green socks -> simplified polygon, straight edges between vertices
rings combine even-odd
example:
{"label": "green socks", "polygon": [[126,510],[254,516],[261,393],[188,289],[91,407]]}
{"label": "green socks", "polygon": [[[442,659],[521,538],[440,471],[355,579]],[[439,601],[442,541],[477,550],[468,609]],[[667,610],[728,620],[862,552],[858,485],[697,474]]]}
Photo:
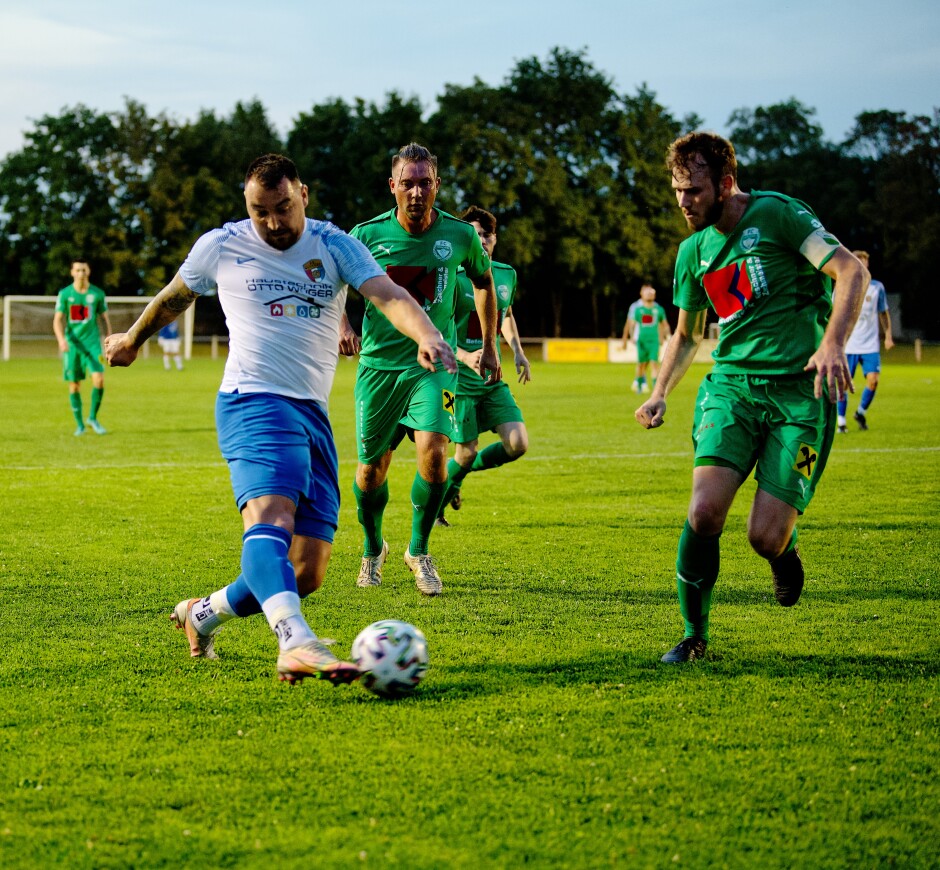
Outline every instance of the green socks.
{"label": "green socks", "polygon": [[478,452],[472,464],[470,470],[475,472],[492,468],[505,464],[513,460],[499,440]]}
{"label": "green socks", "polygon": [[91,405],[89,419],[93,420],[97,420],[97,414],[103,398],[104,388],[95,388],[93,387],[91,391]]}
{"label": "green socks", "polygon": [[84,428],[83,414],[82,409],[82,401],[81,394],[77,392],[69,394],[69,401],[73,415],[79,428]]}
{"label": "green socks", "polygon": [[711,595],[718,576],[720,560],[719,540],[720,534],[709,536],[697,535],[687,519],[679,541],[676,565],[678,594],[681,612],[685,622],[685,637],[695,637],[708,640],[708,626]]}
{"label": "green socks", "polygon": [[443,502],[443,498],[448,485],[446,481],[441,483],[431,483],[423,479],[420,474],[416,472],[411,491],[411,500],[413,508],[411,541],[409,547],[411,555],[423,555],[428,553],[428,540]]}
{"label": "green socks", "polygon": [[383,545],[382,524],[385,508],[389,499],[389,493],[387,481],[374,491],[366,493],[362,491],[354,481],[353,490],[358,508],[358,518],[364,533],[364,557],[374,557],[380,555]]}

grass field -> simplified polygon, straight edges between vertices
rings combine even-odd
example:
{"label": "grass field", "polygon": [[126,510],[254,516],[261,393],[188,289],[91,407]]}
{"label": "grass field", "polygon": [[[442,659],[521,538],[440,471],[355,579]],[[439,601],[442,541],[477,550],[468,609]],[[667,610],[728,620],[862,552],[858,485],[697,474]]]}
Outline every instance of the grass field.
{"label": "grass field", "polygon": [[518,463],[466,479],[464,508],[430,542],[447,588],[441,599],[422,600],[400,556],[407,543],[414,450],[406,444],[393,464],[385,534],[393,548],[380,589],[355,589],[361,542],[350,490],[355,459],[351,392],[355,365],[341,360],[332,404],[345,498],[327,584],[303,605],[312,627],[345,654],[358,629],[379,618],[398,617],[422,627],[429,640],[432,670],[414,698],[387,703],[354,686],[335,689],[313,680],[294,690],[274,678],[276,643],[261,617],[227,624],[217,643],[220,661],[194,661],[167,617],[177,600],[217,589],[238,574],[241,528],[215,438],[212,408],[223,362],[197,357],[183,373],[165,373],[155,356],[128,370],[109,370],[101,418],[110,434],[76,439],[57,360],[19,359],[0,364],[0,409],[5,424],[0,479],[0,625],[0,866],[89,868],[602,867],[937,867],[940,863],[940,685],[937,570],[940,559],[940,360],[904,364],[903,351],[888,358],[868,431],[839,437],[818,495],[799,527],[808,578],[803,600],[790,611],[774,605],[767,565],[749,550],[743,531],[754,483],[746,482],[724,534],[709,659],[688,668],[661,665],[658,658],[682,636],[672,571],[691,480],[690,424],[693,394],[704,367],[696,366],[672,398],[666,427],[649,433],[634,424],[627,366],[534,365],[532,384],[515,389],[526,414],[532,451]]}

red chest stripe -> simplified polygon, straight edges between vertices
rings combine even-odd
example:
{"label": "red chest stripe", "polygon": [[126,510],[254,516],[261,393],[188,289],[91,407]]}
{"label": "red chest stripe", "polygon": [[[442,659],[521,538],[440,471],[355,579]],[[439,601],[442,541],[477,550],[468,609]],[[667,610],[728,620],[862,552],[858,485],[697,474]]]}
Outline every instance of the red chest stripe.
{"label": "red chest stripe", "polygon": [[386,269],[387,274],[394,282],[408,291],[417,302],[425,300],[432,303],[435,299],[436,283],[436,270],[429,271],[421,266],[410,266],[388,265]]}

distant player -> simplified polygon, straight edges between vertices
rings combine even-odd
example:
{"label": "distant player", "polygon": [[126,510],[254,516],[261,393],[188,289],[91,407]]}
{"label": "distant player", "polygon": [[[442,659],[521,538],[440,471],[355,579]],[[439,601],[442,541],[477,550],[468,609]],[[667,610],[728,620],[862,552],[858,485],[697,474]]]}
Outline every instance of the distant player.
{"label": "distant player", "polygon": [[[656,383],[661,342],[665,343],[671,334],[665,310],[655,301],[656,291],[650,284],[644,284],[640,291],[640,299],[633,302],[629,309],[622,340],[623,347],[625,351],[631,338],[636,342],[637,350],[636,376],[632,386],[633,391],[637,393],[649,393],[649,388]],[[646,381],[649,373],[649,386]]]}
{"label": "distant player", "polygon": [[[438,525],[450,525],[443,516],[447,505],[459,510],[462,504],[461,485],[467,474],[501,466],[520,458],[528,450],[528,436],[522,413],[504,380],[490,385],[480,374],[479,367],[483,346],[481,325],[476,309],[473,288],[465,273],[461,271],[458,276],[455,313],[459,372],[456,407],[455,455],[448,463],[448,484],[438,519]],[[530,365],[524,353],[512,309],[517,287],[516,271],[507,264],[492,261],[492,269],[501,334],[512,350],[519,383],[525,384],[531,380]],[[497,221],[491,213],[477,206],[471,206],[458,216],[474,227],[487,254],[492,258],[497,240]],[[479,433],[493,430],[500,438],[478,452]]]}
{"label": "distant player", "polygon": [[214,657],[214,634],[225,621],[263,612],[278,641],[277,673],[290,683],[314,675],[339,685],[361,676],[353,664],[341,661],[313,633],[300,611],[300,598],[322,586],[330,556],[339,510],[338,459],[326,408],[338,358],[339,324],[344,312],[347,284],[357,289],[386,321],[409,336],[419,364],[434,372],[439,364],[456,374],[456,362],[449,344],[411,297],[386,276],[362,244],[327,222],[305,218],[309,194],[290,159],[270,153],[254,160],[245,175],[244,196],[249,218],[208,232],[197,240],[177,275],[153,300],[126,334],[113,335],[107,342],[109,364],[130,366],[146,339],[180,315],[199,296],[217,286],[230,336],[229,352],[215,409],[220,447],[228,463],[237,505],[243,519],[242,573],[232,584],[204,598],[183,599],[170,617],[186,633],[192,657]]}
{"label": "distant player", "polygon": [[[679,246],[674,278],[674,300],[679,309],[678,323],[663,360],[660,379],[635,416],[644,428],[663,425],[667,397],[688,369],[703,336],[708,307],[714,308],[723,323],[712,370],[704,379],[696,401],[693,428],[695,455],[691,503],[678,547],[676,575],[680,608],[685,624],[684,638],[661,659],[668,663],[691,662],[704,656],[708,642],[710,601],[719,570],[719,539],[736,492],[754,469],[757,487],[746,530],[753,550],[770,562],[776,601],[787,608],[798,602],[805,579],[797,544],[796,521],[809,504],[823,472],[835,432],[835,401],[852,386],[844,346],[870,278],[864,266],[825,229],[806,204],[778,193],[740,190],[737,183],[737,160],[731,143],[712,133],[690,133],[671,144],[666,158],[678,204],[693,234]],[[839,283],[834,308],[831,302],[831,280]]]}
{"label": "distant player", "polygon": [[[432,373],[414,365],[414,342],[395,331],[380,311],[367,301],[355,391],[356,425],[359,462],[353,487],[364,537],[364,549],[357,587],[379,586],[388,549],[381,527],[389,497],[387,474],[395,450],[407,433],[415,442],[418,466],[411,489],[412,522],[411,539],[403,555],[421,593],[432,597],[443,592],[442,581],[429,551],[429,538],[443,501],[447,480],[447,447],[455,432],[454,416],[457,376],[444,369]],[[393,157],[389,187],[397,205],[393,209],[353,228],[351,235],[361,240],[392,279],[406,288],[451,345],[455,344],[454,307],[457,269],[463,265],[473,287],[484,340],[479,370],[491,384],[502,377],[496,342],[497,313],[489,259],[472,227],[434,206],[440,184],[436,158],[426,147],[411,142]],[[358,350],[358,339],[349,329],[340,348],[345,354]]]}
{"label": "distant player", "polygon": [[169,371],[171,367],[171,359],[175,364],[176,369],[182,371],[183,363],[181,352],[181,340],[178,322],[174,321],[160,328],[158,335],[158,343],[163,353],[163,363],[165,370]]}
{"label": "distant player", "polygon": [[87,423],[96,434],[103,435],[107,432],[97,419],[104,392],[104,368],[99,321],[106,337],[112,333],[105,294],[100,288],[90,283],[90,265],[83,259],[76,259],[71,264],[70,272],[73,282],[58,293],[53,322],[53,329],[63,356],[63,378],[69,385],[69,399],[72,412],[77,425],[74,435],[81,436],[86,431],[80,389],[82,380],[89,374],[92,384],[90,409]]}
{"label": "distant player", "polygon": [[[846,350],[850,374],[853,378],[860,363],[866,382],[854,418],[860,430],[868,430],[867,412],[873,400],[878,386],[881,366],[880,351],[879,324],[884,333],[885,351],[890,350],[894,345],[890,315],[883,283],[872,278],[865,295],[860,314],[846,345]],[[847,434],[847,396],[843,396],[838,403],[838,428],[840,433]],[[852,253],[868,268],[869,256],[866,251],[858,250]]]}

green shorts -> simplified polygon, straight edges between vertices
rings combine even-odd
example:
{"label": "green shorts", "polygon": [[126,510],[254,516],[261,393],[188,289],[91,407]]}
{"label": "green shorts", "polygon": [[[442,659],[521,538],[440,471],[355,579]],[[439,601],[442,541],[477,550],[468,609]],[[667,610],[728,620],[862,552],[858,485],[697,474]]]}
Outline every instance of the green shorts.
{"label": "green shorts", "polygon": [[380,370],[359,364],[354,394],[356,407],[356,431],[359,462],[366,464],[373,464],[390,449],[394,450],[406,434],[421,431],[441,433],[453,440],[455,435],[455,423],[454,410],[456,397],[457,375],[442,370],[430,372],[418,366],[406,369]]}
{"label": "green shorts", "polygon": [[68,382],[78,382],[84,379],[90,373],[102,373],[104,369],[104,359],[100,346],[92,348],[77,347],[70,342],[68,350],[63,354],[63,379]]}
{"label": "green shorts", "polygon": [[492,385],[475,386],[467,392],[463,392],[465,385],[462,379],[458,387],[456,405],[456,433],[453,440],[462,444],[477,440],[479,433],[496,429],[499,425],[509,422],[524,422],[522,414],[505,380]]}
{"label": "green shorts", "polygon": [[814,378],[810,376],[776,377],[712,373],[703,380],[696,401],[693,428],[696,466],[716,465],[734,468],[746,477],[754,469],[758,487],[803,513],[811,500],[826,465],[836,429],[836,406],[825,397],[817,399],[814,395]]}
{"label": "green shorts", "polygon": [[637,361],[640,363],[651,362],[657,362],[659,357],[659,340],[656,338],[652,340],[644,340],[642,339],[637,342],[637,351],[638,357]]}

